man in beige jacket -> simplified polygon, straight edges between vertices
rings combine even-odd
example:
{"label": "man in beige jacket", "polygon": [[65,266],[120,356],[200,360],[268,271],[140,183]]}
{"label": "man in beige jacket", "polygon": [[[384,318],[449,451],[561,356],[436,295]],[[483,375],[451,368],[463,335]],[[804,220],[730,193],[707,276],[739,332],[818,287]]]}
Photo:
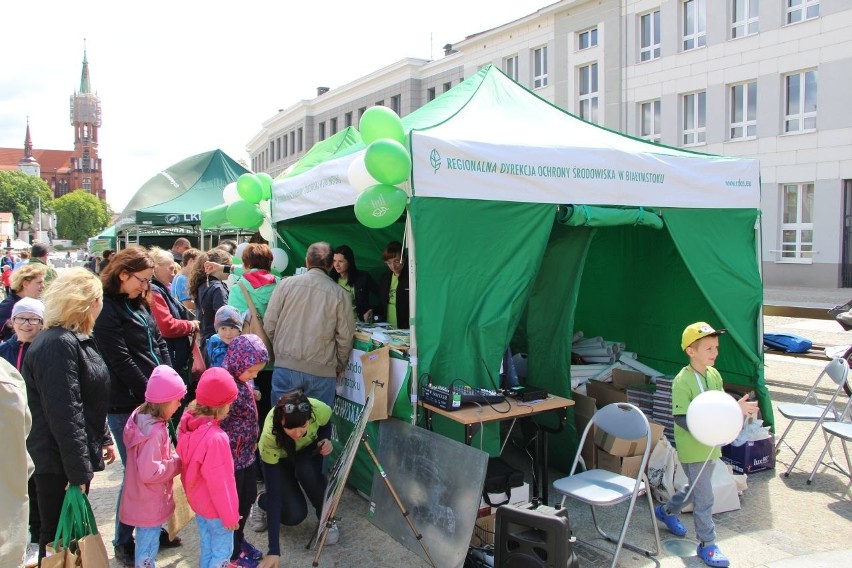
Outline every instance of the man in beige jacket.
{"label": "man in beige jacket", "polygon": [[320,400],[333,408],[337,380],[341,379],[351,352],[355,326],[350,294],[328,276],[333,257],[330,245],[324,242],[310,244],[306,256],[307,273],[280,280],[273,292],[264,315],[264,328],[272,344],[275,357],[275,367],[272,378],[272,400],[273,406],[283,393],[301,389],[309,397]]}
{"label": "man in beige jacket", "polygon": [[2,461],[0,461],[0,566],[16,567],[24,565],[24,556],[29,541],[27,528],[29,516],[28,480],[33,471],[33,465],[26,448],[26,439],[33,423],[27,403],[26,388],[22,377],[17,370],[4,359],[0,358],[0,430],[4,435],[4,447]]}

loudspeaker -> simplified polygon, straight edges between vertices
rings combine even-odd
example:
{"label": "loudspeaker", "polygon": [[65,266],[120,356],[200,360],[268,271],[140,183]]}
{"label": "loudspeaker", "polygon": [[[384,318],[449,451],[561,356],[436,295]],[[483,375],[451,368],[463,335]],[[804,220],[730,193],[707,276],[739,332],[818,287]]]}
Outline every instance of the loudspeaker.
{"label": "loudspeaker", "polygon": [[495,550],[495,568],[579,568],[579,564],[573,548],[569,523],[566,509],[555,510],[549,507],[542,507],[538,509],[528,509],[504,506],[497,508],[496,519]]}

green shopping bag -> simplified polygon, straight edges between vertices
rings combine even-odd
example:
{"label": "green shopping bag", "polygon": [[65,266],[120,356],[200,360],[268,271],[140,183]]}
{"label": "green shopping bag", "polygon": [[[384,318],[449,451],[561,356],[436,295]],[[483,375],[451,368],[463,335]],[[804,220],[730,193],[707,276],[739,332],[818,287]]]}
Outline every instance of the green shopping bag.
{"label": "green shopping bag", "polygon": [[108,568],[109,561],[103,541],[99,534],[93,512],[87,497],[78,486],[69,486],[65,495],[55,537],[53,543],[47,547],[49,556],[45,557],[41,564],[42,568]]}

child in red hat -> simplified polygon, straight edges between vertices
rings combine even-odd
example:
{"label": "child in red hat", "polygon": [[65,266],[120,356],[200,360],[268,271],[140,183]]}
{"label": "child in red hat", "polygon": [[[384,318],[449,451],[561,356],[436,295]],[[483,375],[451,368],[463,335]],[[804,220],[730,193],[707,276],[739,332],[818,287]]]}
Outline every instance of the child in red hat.
{"label": "child in red hat", "polygon": [[234,473],[234,464],[228,436],[218,424],[227,416],[232,402],[236,399],[238,391],[234,380],[229,372],[219,366],[207,370],[202,374],[196,389],[196,399],[189,405],[180,422],[177,449],[182,461],[182,479],[189,504],[195,513],[200,536],[200,564],[201,568],[225,566],[229,563],[233,548],[232,532],[239,527],[238,501]]}

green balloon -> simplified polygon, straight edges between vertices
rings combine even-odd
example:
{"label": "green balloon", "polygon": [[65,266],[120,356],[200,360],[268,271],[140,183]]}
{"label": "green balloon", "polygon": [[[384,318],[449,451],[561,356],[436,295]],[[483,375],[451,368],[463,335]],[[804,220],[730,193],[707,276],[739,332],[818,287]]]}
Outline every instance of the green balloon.
{"label": "green balloon", "polygon": [[362,116],[359,123],[359,130],[365,144],[368,145],[377,140],[384,138],[389,138],[403,144],[405,143],[405,135],[400,117],[392,110],[383,106],[373,106],[366,110]]}
{"label": "green balloon", "polygon": [[388,227],[398,219],[405,209],[407,202],[407,196],[404,191],[394,186],[383,184],[378,184],[368,188],[359,195],[354,205],[354,211],[358,221],[368,228],[378,229]]}
{"label": "green balloon", "polygon": [[237,192],[242,199],[251,204],[256,204],[261,200],[263,192],[262,182],[255,174],[245,173],[240,176],[237,181]]}
{"label": "green balloon", "polygon": [[261,200],[271,199],[271,190],[273,179],[267,172],[262,172],[257,174],[262,186],[262,193]]}
{"label": "green balloon", "polygon": [[254,230],[260,227],[264,220],[262,212],[256,205],[243,200],[240,200],[229,205],[226,214],[227,220],[233,225],[239,228]]}
{"label": "green balloon", "polygon": [[242,259],[234,255],[233,254],[231,258],[232,262],[232,265],[236,266],[237,265],[242,265]]}
{"label": "green balloon", "polygon": [[380,139],[370,144],[365,151],[364,162],[367,170],[372,177],[382,184],[396,185],[408,179],[411,168],[411,157],[407,149],[397,141],[388,139]]}

